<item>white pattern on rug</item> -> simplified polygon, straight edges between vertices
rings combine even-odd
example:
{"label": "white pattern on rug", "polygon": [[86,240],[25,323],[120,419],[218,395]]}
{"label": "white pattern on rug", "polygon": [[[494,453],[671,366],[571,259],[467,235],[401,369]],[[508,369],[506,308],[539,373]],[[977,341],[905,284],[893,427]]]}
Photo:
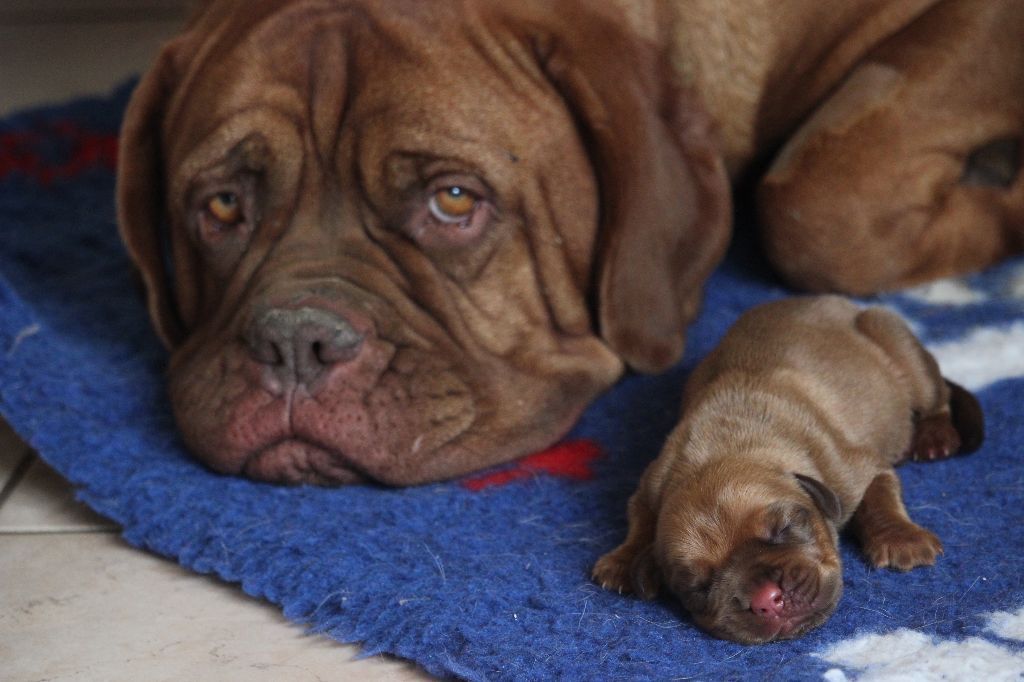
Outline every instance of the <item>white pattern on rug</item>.
{"label": "white pattern on rug", "polygon": [[985,292],[974,289],[963,280],[953,278],[938,281],[903,291],[902,295],[926,304],[939,305],[968,305],[982,303],[990,299]]}
{"label": "white pattern on rug", "polygon": [[1024,300],[1024,265],[1008,269],[1003,281],[994,287],[995,291],[988,291],[974,287],[969,282],[969,278],[955,277],[940,280],[901,291],[900,295],[918,302],[933,305],[958,306],[966,306],[984,303],[993,299],[1006,298]]}
{"label": "white pattern on rug", "polygon": [[1018,321],[1006,327],[977,327],[961,338],[927,345],[928,350],[936,357],[944,376],[971,390],[978,390],[999,380],[1024,376],[1024,321]]}
{"label": "white pattern on rug", "polygon": [[[1024,377],[1024,320],[1005,326],[975,327],[958,339],[925,344],[936,358],[945,376],[975,392],[1000,380]],[[971,285],[967,278],[950,278],[905,290],[899,294],[904,298],[931,305],[963,308],[992,301],[993,295],[1004,300],[1024,300],[1024,265],[1011,270],[996,287],[1000,292],[993,293]],[[917,336],[926,336],[927,327],[896,306],[888,305],[890,309],[901,315]]]}
{"label": "white pattern on rug", "polygon": [[[992,682],[1019,680],[1024,676],[1024,655],[998,643],[977,637],[971,637],[961,641],[936,639],[910,629],[899,629],[889,633],[860,636],[834,645],[818,656],[839,667],[827,671],[823,677],[828,682],[847,682],[849,673],[859,682],[947,682],[973,680]],[[998,612],[990,615],[986,630],[1003,639],[1024,641],[1024,607],[1015,612]]]}
{"label": "white pattern on rug", "polygon": [[1016,269],[1017,270],[1015,274],[1011,276],[1007,289],[1007,294],[1011,297],[1018,299],[1024,300],[1024,266]]}

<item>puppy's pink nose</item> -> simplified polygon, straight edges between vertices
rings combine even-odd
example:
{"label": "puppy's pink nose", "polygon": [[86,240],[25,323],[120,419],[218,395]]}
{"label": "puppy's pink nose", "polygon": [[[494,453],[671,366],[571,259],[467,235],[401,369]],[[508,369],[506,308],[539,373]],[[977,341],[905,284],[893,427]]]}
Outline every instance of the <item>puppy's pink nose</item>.
{"label": "puppy's pink nose", "polygon": [[752,595],[750,601],[750,610],[759,616],[767,618],[772,618],[781,616],[785,606],[784,596],[781,588],[773,582],[768,581],[756,589]]}

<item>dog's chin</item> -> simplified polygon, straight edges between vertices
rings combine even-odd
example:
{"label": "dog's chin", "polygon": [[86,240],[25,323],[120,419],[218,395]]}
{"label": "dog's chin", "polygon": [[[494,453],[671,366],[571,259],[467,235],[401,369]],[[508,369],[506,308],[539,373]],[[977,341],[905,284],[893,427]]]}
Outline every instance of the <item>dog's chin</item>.
{"label": "dog's chin", "polygon": [[216,471],[275,483],[337,485],[369,481],[403,486],[438,478],[435,463],[451,458],[482,425],[473,391],[455,373],[442,366],[418,363],[413,371],[400,371],[382,361],[372,372],[327,374],[313,392],[300,384],[273,391],[244,357],[238,352],[215,356],[197,355],[196,362],[175,368],[170,377],[171,403],[185,444],[202,461]]}
{"label": "dog's chin", "polygon": [[826,606],[821,610],[798,616],[778,618],[771,621],[764,621],[749,613],[712,616],[705,619],[697,619],[697,623],[710,634],[718,638],[748,645],[761,644],[797,638],[818,627],[828,620],[835,608],[837,602]]}
{"label": "dog's chin", "polygon": [[[433,462],[449,457],[458,450],[475,423],[476,414],[468,399],[451,399],[445,409],[428,412],[402,409],[392,405],[380,411],[362,401],[330,401],[328,396],[296,395],[288,399],[251,396],[237,401],[223,423],[201,420],[198,438],[188,439],[196,430],[187,426],[181,428],[191,449],[214,470],[263,481],[286,484],[340,485],[372,481],[390,485],[406,485],[424,482]],[[198,424],[194,419],[186,422],[193,427]]]}
{"label": "dog's chin", "polygon": [[819,575],[819,589],[814,599],[799,610],[785,611],[777,616],[768,618],[756,614],[748,608],[744,608],[739,598],[725,601],[730,605],[711,613],[694,615],[695,622],[703,629],[715,637],[744,644],[760,644],[798,638],[825,623],[838,605],[842,590],[841,572],[823,569]]}
{"label": "dog's chin", "polygon": [[244,463],[241,473],[252,479],[290,484],[336,485],[363,483],[367,481],[367,477],[348,461],[342,452],[321,446],[299,438],[290,438],[272,444],[253,453]]}
{"label": "dog's chin", "polygon": [[482,380],[471,383],[469,370],[456,371],[445,358],[399,350],[392,358],[382,356],[375,367],[363,367],[360,374],[345,370],[327,373],[313,389],[299,385],[276,390],[241,352],[195,353],[173,365],[170,375],[171,404],[185,444],[200,460],[215,471],[274,483],[332,485],[371,482],[398,486],[422,484],[456,477],[536,451],[556,441],[572,427],[584,407],[605,384],[581,373],[564,382],[542,381],[522,371],[493,371]]}

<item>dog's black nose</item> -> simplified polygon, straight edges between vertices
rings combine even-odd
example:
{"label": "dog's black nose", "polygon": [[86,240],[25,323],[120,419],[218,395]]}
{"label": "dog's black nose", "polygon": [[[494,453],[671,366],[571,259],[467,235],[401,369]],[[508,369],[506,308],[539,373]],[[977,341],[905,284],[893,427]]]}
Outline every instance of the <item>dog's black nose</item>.
{"label": "dog's black nose", "polygon": [[331,366],[353,360],[358,354],[363,338],[350,322],[338,314],[317,308],[303,307],[295,309],[274,308],[257,315],[246,330],[245,341],[251,355],[257,362],[270,368],[273,378],[287,386],[296,382],[310,388]]}

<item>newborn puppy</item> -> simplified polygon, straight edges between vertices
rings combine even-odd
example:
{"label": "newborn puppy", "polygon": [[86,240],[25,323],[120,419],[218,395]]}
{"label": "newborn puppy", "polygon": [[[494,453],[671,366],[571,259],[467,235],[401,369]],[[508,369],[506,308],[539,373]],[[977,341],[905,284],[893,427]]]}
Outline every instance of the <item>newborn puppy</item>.
{"label": "newborn puppy", "polygon": [[596,562],[592,577],[603,587],[654,598],[663,584],[677,597],[700,627],[719,637],[749,644],[796,637],[826,621],[840,599],[842,580],[836,533],[849,522],[872,566],[905,570],[933,563],[943,547],[937,537],[908,518],[894,466],[907,459],[934,460],[979,447],[984,426],[980,406],[969,392],[943,380],[935,361],[897,315],[880,308],[861,309],[837,296],[788,299],[760,306],[746,313],[693,373],[685,388],[682,420],[669,437],[661,455],[648,467],[628,505],[629,529],[625,542]]}

